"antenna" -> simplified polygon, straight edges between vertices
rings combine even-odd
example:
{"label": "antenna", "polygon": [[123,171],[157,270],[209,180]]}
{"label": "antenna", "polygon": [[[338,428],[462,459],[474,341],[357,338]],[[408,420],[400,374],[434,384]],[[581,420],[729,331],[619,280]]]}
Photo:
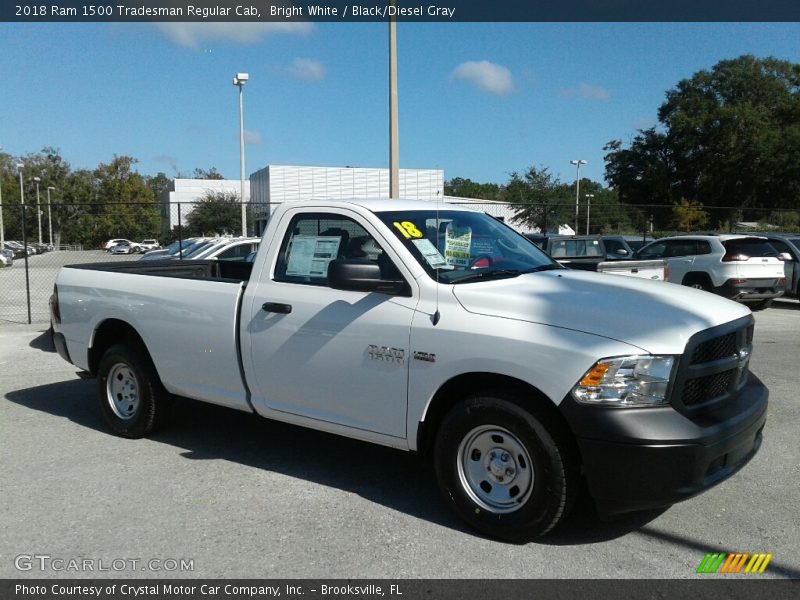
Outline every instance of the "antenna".
{"label": "antenna", "polygon": [[[436,267],[435,272],[436,287],[435,294],[435,303],[436,309],[432,319],[433,326],[437,325],[440,319],[439,302],[439,269]],[[436,230],[436,244],[437,252],[440,246],[439,242],[440,230],[439,216],[440,200],[440,191],[436,190],[436,222],[435,226]]]}

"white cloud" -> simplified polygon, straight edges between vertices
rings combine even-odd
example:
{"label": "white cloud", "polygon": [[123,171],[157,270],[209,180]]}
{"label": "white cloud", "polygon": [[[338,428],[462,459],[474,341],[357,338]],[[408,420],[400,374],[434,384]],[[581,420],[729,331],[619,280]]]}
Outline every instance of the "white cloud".
{"label": "white cloud", "polygon": [[182,23],[166,22],[153,24],[172,41],[181,46],[193,48],[197,48],[200,44],[211,41],[224,41],[248,44],[259,42],[271,35],[283,34],[296,35],[306,35],[310,33],[313,27],[313,23],[303,22],[293,22],[289,23],[275,22],[224,22],[202,23],[190,22]]}
{"label": "white cloud", "polygon": [[506,95],[510,93],[514,90],[514,84],[512,74],[506,67],[485,60],[481,61],[470,61],[460,64],[451,74],[451,79],[463,79],[472,83],[482,90],[486,92],[498,95]]}
{"label": "white cloud", "polygon": [[584,99],[605,101],[610,99],[610,92],[606,89],[600,86],[596,86],[584,83],[576,88],[566,88],[559,91],[559,96],[566,98],[580,98]]}
{"label": "white cloud", "polygon": [[295,58],[288,70],[292,76],[298,79],[309,81],[321,80],[325,77],[326,71],[324,66],[321,62],[311,59]]}
{"label": "white cloud", "polygon": [[246,143],[252,145],[258,145],[263,143],[263,139],[262,135],[256,132],[245,130],[245,135],[244,135]]}

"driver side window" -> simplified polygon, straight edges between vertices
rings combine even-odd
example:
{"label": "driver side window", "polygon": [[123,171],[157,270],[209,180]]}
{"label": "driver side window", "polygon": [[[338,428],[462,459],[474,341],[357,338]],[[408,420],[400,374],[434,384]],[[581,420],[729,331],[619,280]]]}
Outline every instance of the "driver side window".
{"label": "driver side window", "polygon": [[368,260],[380,265],[383,279],[400,278],[399,272],[378,243],[361,225],[349,218],[337,214],[317,213],[305,213],[294,217],[288,228],[280,249],[274,277],[275,281],[298,283],[324,286],[328,285],[327,274],[329,262],[336,259],[359,259]]}

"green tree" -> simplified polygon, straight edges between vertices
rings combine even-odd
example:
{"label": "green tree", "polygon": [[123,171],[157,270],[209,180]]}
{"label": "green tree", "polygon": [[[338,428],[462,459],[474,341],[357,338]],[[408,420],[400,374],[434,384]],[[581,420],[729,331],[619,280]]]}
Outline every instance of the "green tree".
{"label": "green tree", "polygon": [[[195,204],[194,209],[186,216],[187,230],[192,235],[220,235],[241,232],[241,206],[239,194],[234,192],[209,190]],[[254,221],[248,206],[248,222]]]}
{"label": "green tree", "polygon": [[530,167],[522,176],[517,172],[512,172],[509,180],[502,190],[501,199],[506,202],[514,205],[515,219],[531,228],[550,229],[571,220],[568,216],[570,201],[570,186],[559,181],[557,177],[553,176],[546,167]]}
{"label": "green tree", "polygon": [[673,217],[672,226],[677,230],[686,232],[693,231],[704,228],[708,224],[709,218],[708,213],[703,210],[703,205],[696,201],[689,201],[684,199],[672,206],[672,213]]}
{"label": "green tree", "polygon": [[212,167],[209,169],[195,168],[191,177],[195,179],[218,180],[222,180],[225,178],[217,171],[216,167]]}
{"label": "green tree", "polygon": [[160,213],[152,190],[142,175],[132,169],[137,159],[127,156],[115,156],[110,163],[98,165],[94,172],[97,188],[97,199],[96,214],[97,222],[95,239],[98,243],[103,239],[121,237],[137,240],[147,237],[158,237],[160,221]]}
{"label": "green tree", "polygon": [[622,200],[637,204],[680,203],[681,198],[693,198],[707,207],[732,206],[738,209],[794,207],[800,194],[800,65],[771,58],[760,59],[746,54],[735,59],[719,61],[711,70],[701,70],[666,93],[666,100],[657,111],[660,128],[640,131],[627,150],[617,140],[606,145],[606,179],[617,189]]}
{"label": "green tree", "polygon": [[457,177],[445,182],[444,187],[444,195],[465,198],[495,200],[499,199],[501,190],[499,184],[489,183],[478,183],[468,179]]}

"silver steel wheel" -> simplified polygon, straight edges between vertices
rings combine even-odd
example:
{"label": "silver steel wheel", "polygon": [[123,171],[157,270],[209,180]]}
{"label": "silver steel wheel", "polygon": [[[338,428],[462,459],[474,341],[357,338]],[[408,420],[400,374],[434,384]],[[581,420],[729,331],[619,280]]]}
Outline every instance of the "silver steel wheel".
{"label": "silver steel wheel", "polygon": [[110,369],[106,384],[106,392],[108,403],[115,414],[121,419],[128,420],[135,416],[140,404],[139,387],[137,379],[131,368],[126,363],[117,363]]}
{"label": "silver steel wheel", "polygon": [[690,284],[689,288],[690,287],[695,289],[704,290],[705,290],[705,288],[703,284],[697,282]]}
{"label": "silver steel wheel", "polygon": [[471,430],[462,440],[458,448],[457,461],[458,474],[463,488],[476,503],[486,510],[495,513],[510,513],[520,509],[531,496],[535,477],[534,468],[528,451],[516,436],[506,429],[495,425],[485,425]]}

